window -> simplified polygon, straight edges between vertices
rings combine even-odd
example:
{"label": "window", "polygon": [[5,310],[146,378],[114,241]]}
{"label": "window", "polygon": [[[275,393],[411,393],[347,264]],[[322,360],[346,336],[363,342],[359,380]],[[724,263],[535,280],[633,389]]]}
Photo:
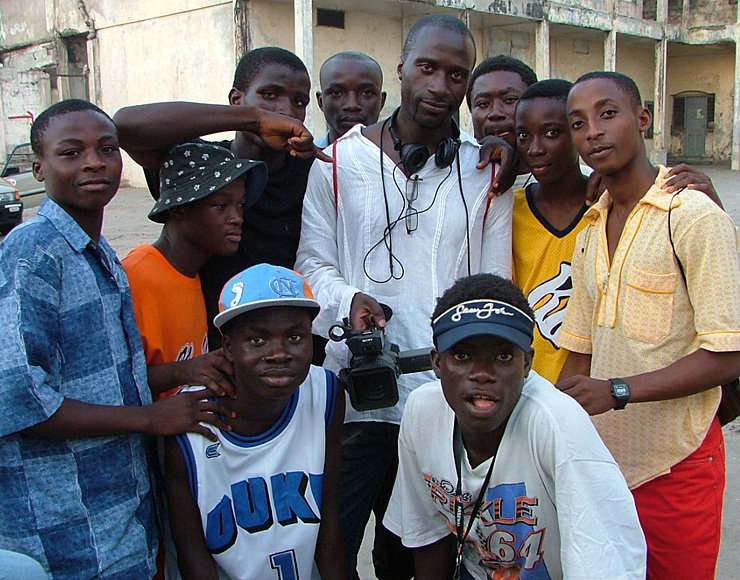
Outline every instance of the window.
{"label": "window", "polygon": [[703,93],[682,93],[682,96],[673,96],[673,111],[671,129],[671,135],[677,136],[684,133],[686,99],[690,96],[707,96],[706,129],[707,132],[713,132],[714,128],[715,106],[715,94]]}
{"label": "window", "polygon": [[343,29],[345,28],[345,12],[341,10],[336,10],[317,8],[317,26],[322,26]]}

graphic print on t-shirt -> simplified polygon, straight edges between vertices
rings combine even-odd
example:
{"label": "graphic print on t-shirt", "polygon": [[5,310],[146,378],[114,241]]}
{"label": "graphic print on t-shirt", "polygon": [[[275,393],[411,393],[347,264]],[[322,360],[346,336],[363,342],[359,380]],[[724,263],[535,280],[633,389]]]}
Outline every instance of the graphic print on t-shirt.
{"label": "graphic print on t-shirt", "polygon": [[[478,556],[478,566],[486,569],[487,577],[491,580],[549,580],[550,576],[544,561],[544,541],[547,528],[538,528],[537,510],[540,500],[536,497],[528,497],[525,483],[498,484],[488,489],[474,527],[466,539],[466,545],[475,550]],[[454,522],[454,485],[446,480],[441,480],[423,473],[433,501],[443,509],[452,532],[456,533]],[[464,526],[466,529],[476,499],[469,493],[464,493]]]}
{"label": "graphic print on t-shirt", "polygon": [[571,264],[567,262],[561,262],[558,274],[540,284],[531,291],[527,298],[529,303],[535,314],[535,319],[540,335],[551,343],[554,348],[559,348],[556,342],[556,336],[563,322],[567,304],[572,291]]}

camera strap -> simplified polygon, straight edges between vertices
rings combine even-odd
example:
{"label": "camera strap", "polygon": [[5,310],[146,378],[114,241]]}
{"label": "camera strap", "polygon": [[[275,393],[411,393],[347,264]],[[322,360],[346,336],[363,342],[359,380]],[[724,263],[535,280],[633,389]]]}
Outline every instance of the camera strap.
{"label": "camera strap", "polygon": [[453,431],[453,448],[457,477],[457,481],[454,502],[454,514],[456,530],[455,568],[452,576],[453,580],[459,580],[462,564],[464,542],[471,530],[476,517],[480,510],[490,479],[495,459],[495,453],[491,458],[491,462],[475,503],[466,529],[464,525],[464,506],[462,488],[462,455],[464,447],[457,420],[455,420]]}

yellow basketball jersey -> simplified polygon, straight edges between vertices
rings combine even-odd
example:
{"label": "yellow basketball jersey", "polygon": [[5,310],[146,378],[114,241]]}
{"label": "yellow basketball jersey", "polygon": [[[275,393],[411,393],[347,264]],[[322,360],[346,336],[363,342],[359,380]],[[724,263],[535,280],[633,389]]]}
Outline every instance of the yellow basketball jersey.
{"label": "yellow basketball jersey", "polygon": [[585,205],[576,218],[565,230],[556,230],[536,208],[530,196],[530,187],[515,190],[514,198],[512,239],[513,243],[513,280],[523,291],[535,313],[536,325],[533,346],[535,350],[533,369],[542,376],[555,383],[568,353],[557,346],[557,334],[562,324],[567,304],[572,291],[571,262],[577,235],[587,224],[582,218],[587,208]]}

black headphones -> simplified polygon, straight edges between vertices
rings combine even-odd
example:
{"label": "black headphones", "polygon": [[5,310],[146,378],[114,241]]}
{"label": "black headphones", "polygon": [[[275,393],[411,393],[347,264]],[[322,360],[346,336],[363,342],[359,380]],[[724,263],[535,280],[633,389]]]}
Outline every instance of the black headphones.
{"label": "black headphones", "polygon": [[[394,149],[400,152],[401,164],[406,174],[410,175],[418,172],[426,163],[429,157],[429,151],[426,146],[418,143],[411,143],[403,144],[394,131],[394,126],[400,107],[391,114],[389,125],[389,132],[394,144]],[[460,131],[455,119],[451,117],[454,136],[442,139],[438,144],[435,153],[435,164],[438,168],[443,169],[451,166],[455,160],[460,146]]]}

